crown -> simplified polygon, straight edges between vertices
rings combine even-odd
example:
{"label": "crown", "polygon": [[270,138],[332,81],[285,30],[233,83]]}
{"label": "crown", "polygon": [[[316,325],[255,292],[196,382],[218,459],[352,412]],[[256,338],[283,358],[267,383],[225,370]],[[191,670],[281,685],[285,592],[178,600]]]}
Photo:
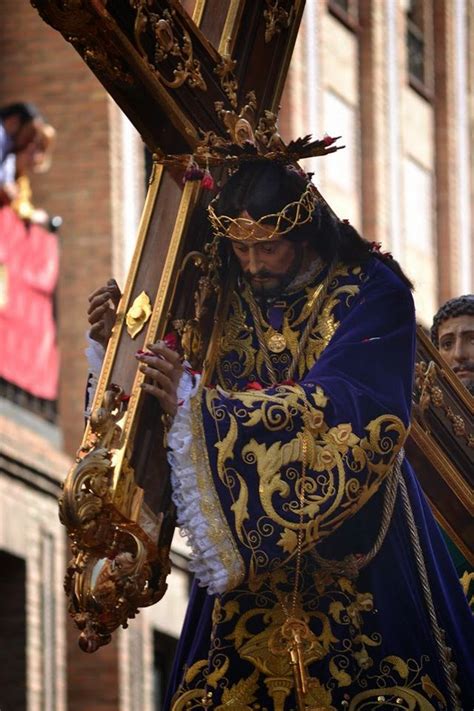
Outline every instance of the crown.
{"label": "crown", "polygon": [[[212,131],[202,132],[202,138],[197,144],[193,154],[169,155],[156,156],[157,163],[184,168],[183,181],[202,179],[202,186],[213,190],[214,182],[209,170],[212,166],[225,166],[232,172],[245,162],[274,161],[302,174],[307,181],[308,177],[298,165],[298,161],[305,158],[327,155],[345,147],[334,145],[340,137],[326,136],[319,140],[314,140],[308,135],[285,144],[278,131],[276,114],[266,109],[257,122],[257,105],[255,92],[251,92],[246,96],[247,102],[238,114],[234,111],[225,109],[223,102],[215,102],[215,109],[224,126],[229,137],[225,138]],[[208,207],[208,216],[216,236],[229,236],[240,241],[252,240],[268,240],[284,236],[295,228],[310,222],[317,203],[326,203],[318,190],[311,182],[307,182],[306,188],[298,201],[287,204],[280,212],[266,215],[257,220],[241,216],[236,218],[216,214],[215,208],[217,197],[212,200]]]}
{"label": "crown", "polygon": [[[235,218],[224,215],[218,216],[215,211],[215,206],[218,196],[212,200],[208,207],[208,216],[215,235],[222,237],[230,237],[235,240],[242,241],[266,241],[281,238],[295,228],[303,225],[311,221],[317,203],[322,199],[316,188],[311,182],[307,186],[298,201],[287,204],[280,212],[266,215],[256,220],[242,216]],[[264,226],[265,230],[259,229]]]}
{"label": "crown", "polygon": [[275,161],[284,164],[297,164],[300,159],[326,155],[345,147],[333,145],[340,137],[327,136],[315,141],[308,135],[285,144],[278,131],[276,114],[266,109],[261,118],[256,120],[257,103],[255,94],[252,90],[246,97],[247,101],[239,113],[224,108],[223,102],[215,102],[215,109],[226,129],[229,138],[218,135],[213,131],[204,132],[192,155],[186,154],[171,155],[167,154],[158,154],[157,163],[178,167],[182,166],[189,174],[188,179],[196,179],[203,176],[199,171],[214,166],[225,166],[234,170],[242,163],[248,161],[254,162],[264,160]]}

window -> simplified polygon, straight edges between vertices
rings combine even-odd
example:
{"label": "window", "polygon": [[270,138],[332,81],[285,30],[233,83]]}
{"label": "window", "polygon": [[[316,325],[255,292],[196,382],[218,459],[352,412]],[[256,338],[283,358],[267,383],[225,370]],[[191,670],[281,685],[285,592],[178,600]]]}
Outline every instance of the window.
{"label": "window", "polygon": [[328,0],[328,10],[348,27],[353,30],[357,29],[358,19],[358,0]]}
{"label": "window", "polygon": [[411,86],[426,97],[430,98],[432,85],[431,80],[432,72],[431,68],[432,24],[431,3],[427,0],[409,0],[406,16],[406,45],[409,81]]}
{"label": "window", "polygon": [[153,678],[154,700],[154,711],[164,711],[164,705],[165,693],[170,680],[171,671],[177,644],[177,640],[159,631],[155,630],[154,635],[154,659]]}
{"label": "window", "polygon": [[0,555],[0,568],[2,572],[0,579],[0,599],[2,603],[0,609],[0,659],[1,709],[27,709],[27,661],[26,657],[27,643],[26,614],[26,561],[1,550]]}

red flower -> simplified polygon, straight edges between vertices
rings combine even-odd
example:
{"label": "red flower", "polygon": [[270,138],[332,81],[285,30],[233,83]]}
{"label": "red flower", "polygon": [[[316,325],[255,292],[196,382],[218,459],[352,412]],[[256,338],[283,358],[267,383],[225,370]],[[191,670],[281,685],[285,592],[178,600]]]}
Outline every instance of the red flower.
{"label": "red flower", "polygon": [[250,381],[246,384],[245,389],[248,390],[263,390],[263,386],[257,381]]}
{"label": "red flower", "polygon": [[322,139],[324,145],[327,147],[331,146],[333,144],[337,141],[339,137],[332,137],[327,134]]}

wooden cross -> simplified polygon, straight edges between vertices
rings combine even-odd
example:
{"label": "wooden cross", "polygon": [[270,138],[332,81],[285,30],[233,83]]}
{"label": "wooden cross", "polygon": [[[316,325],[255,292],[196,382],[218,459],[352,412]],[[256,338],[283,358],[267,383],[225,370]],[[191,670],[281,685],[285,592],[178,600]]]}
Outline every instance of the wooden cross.
{"label": "wooden cross", "polygon": [[[90,653],[110,640],[112,632],[134,615],[139,607],[153,604],[164,595],[169,567],[169,550],[175,523],[159,404],[139,389],[144,376],[138,371],[134,352],[165,335],[171,322],[178,322],[190,345],[188,356],[207,363],[214,350],[224,295],[215,294],[214,306],[207,305],[212,257],[201,252],[209,233],[203,208],[210,199],[197,182],[182,183],[182,175],[155,163],[138,234],[137,244],[92,408],[93,412],[74,465],[65,482],[59,510],[72,542],[73,555],[66,578],[70,611],[81,632],[79,644]],[[31,0],[43,18],[69,40],[140,133],[152,154],[192,153],[205,132],[228,138],[222,117],[240,113],[254,91],[256,120],[267,110],[277,111],[304,6],[304,0],[196,0],[192,19],[178,0]],[[211,318],[212,336],[202,345],[202,328],[205,311]]]}

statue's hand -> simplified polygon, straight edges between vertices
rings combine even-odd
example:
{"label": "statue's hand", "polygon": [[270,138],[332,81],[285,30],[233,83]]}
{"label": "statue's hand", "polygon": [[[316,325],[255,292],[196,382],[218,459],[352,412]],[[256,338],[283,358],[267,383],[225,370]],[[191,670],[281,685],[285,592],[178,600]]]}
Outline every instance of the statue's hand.
{"label": "statue's hand", "polygon": [[140,369],[147,377],[148,382],[144,382],[140,387],[158,399],[164,412],[174,418],[177,411],[178,405],[177,390],[183,370],[180,354],[167,347],[163,341],[148,345],[148,352],[139,352],[135,355],[141,364]]}
{"label": "statue's hand", "polygon": [[88,320],[90,327],[89,335],[94,340],[106,347],[115,323],[117,308],[121,297],[121,293],[119,287],[114,279],[110,279],[105,286],[99,288],[92,292],[89,297]]}

